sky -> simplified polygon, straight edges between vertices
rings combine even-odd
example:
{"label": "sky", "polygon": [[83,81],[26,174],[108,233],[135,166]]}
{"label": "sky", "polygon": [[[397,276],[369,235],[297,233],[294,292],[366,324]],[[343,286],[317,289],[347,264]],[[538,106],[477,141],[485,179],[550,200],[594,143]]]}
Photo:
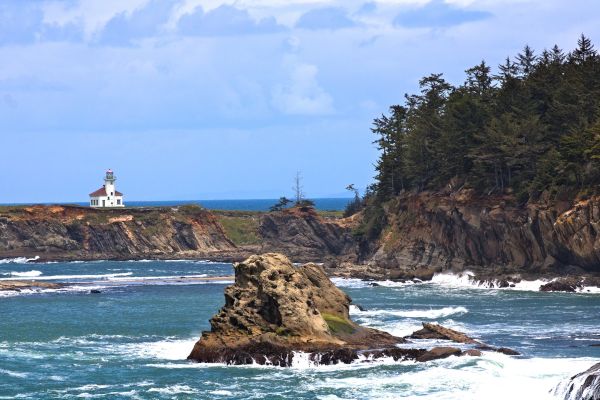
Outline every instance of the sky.
{"label": "sky", "polygon": [[373,119],[417,89],[419,77],[438,72],[455,85],[464,82],[464,70],[483,60],[494,66],[519,52],[526,43],[539,52],[556,44],[567,51],[573,49],[581,32],[600,44],[600,2],[582,0],[182,0],[0,0],[0,169],[0,203],[88,201],[88,194],[101,186],[105,169],[114,169],[118,188],[128,200],[175,200],[291,197],[295,172],[301,171],[305,195],[310,198],[347,196],[344,188],[351,183],[362,189],[372,183],[378,154],[370,128]]}

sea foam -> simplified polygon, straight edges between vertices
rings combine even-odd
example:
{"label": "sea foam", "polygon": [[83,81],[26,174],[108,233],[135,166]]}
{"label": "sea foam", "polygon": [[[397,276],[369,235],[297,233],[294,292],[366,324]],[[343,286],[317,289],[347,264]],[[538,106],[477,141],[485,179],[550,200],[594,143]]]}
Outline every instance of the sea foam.
{"label": "sea foam", "polygon": [[369,310],[361,311],[357,306],[351,305],[350,308],[350,312],[354,315],[359,317],[362,316],[395,316],[405,318],[419,318],[432,319],[445,318],[449,316],[458,314],[460,315],[468,313],[468,309],[462,306],[454,307],[446,307],[439,309],[411,310]]}
{"label": "sea foam", "polygon": [[24,257],[20,257],[4,259],[0,259],[0,264],[24,264],[29,262],[38,260],[41,257],[37,256],[30,258]]}
{"label": "sea foam", "polygon": [[13,271],[1,274],[6,276],[6,275],[14,277],[22,277],[20,278],[27,277],[37,277],[43,274],[42,273],[42,272],[38,270],[32,270],[28,271]]}

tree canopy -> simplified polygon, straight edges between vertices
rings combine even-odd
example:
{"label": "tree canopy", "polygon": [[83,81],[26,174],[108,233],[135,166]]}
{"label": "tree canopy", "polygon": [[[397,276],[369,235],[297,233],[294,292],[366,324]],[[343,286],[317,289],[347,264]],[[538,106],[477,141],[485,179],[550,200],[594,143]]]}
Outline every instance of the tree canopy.
{"label": "tree canopy", "polygon": [[556,46],[538,54],[528,45],[514,59],[507,58],[495,75],[485,61],[466,70],[465,82],[457,87],[445,81],[442,74],[433,74],[420,79],[420,93],[406,95],[402,104],[391,106],[388,113],[374,120],[372,130],[377,136],[376,143],[381,152],[376,168],[377,173],[372,192],[378,201],[384,201],[404,191],[440,190],[446,188],[470,187],[483,194],[513,192],[521,202],[537,198],[545,192],[552,196],[572,196],[583,193],[597,193],[600,182],[600,57],[590,39],[581,35],[576,49],[566,54]]}

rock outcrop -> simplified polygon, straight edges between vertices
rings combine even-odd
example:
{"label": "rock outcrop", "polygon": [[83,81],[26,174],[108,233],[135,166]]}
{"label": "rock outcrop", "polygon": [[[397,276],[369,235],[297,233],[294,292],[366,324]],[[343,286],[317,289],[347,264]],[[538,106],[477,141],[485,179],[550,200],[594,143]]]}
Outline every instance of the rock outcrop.
{"label": "rock outcrop", "polygon": [[328,219],[321,216],[312,208],[302,208],[296,207],[282,211],[267,213],[261,215],[258,228],[258,233],[261,239],[260,252],[276,252],[284,254],[297,262],[306,261],[322,261],[327,258],[336,257],[342,259],[356,260],[358,250],[357,243],[352,234],[353,220]]}
{"label": "rock outcrop", "polygon": [[199,362],[235,364],[267,364],[279,366],[291,366],[300,353],[308,355],[308,361],[315,365],[324,364],[350,363],[357,360],[370,361],[383,357],[390,357],[396,360],[428,361],[463,354],[460,349],[452,347],[441,347],[428,350],[422,349],[399,348],[395,345],[406,340],[377,330],[360,326],[352,321],[349,316],[350,298],[333,284],[317,264],[306,264],[295,268],[284,255],[271,253],[252,257],[235,265],[235,284],[225,289],[225,305],[211,320],[211,331],[203,332],[188,358]]}
{"label": "rock outcrop", "polygon": [[30,207],[0,207],[0,258],[39,256],[42,260],[166,258],[173,257],[181,258],[224,257],[237,250],[225,233],[213,214],[199,207],[187,206],[168,208],[95,209],[75,206],[32,206]]}
{"label": "rock outcrop", "polygon": [[600,363],[593,366],[586,371],[578,374],[572,377],[568,380],[559,384],[553,391],[556,396],[565,400],[600,400]]}
{"label": "rock outcrop", "polygon": [[349,307],[351,299],[328,279],[321,268],[315,264],[307,264],[296,268],[285,256],[278,254],[266,254],[259,256],[252,256],[245,261],[235,265],[235,284],[225,289],[225,305],[211,320],[211,332],[204,332],[188,358],[202,362],[221,362],[233,364],[264,363],[285,366],[291,365],[295,350],[310,353],[314,362],[333,363],[357,358],[357,351],[390,347],[405,340],[383,332],[357,325],[349,318]]}
{"label": "rock outcrop", "polygon": [[27,289],[58,289],[64,287],[64,285],[59,283],[45,282],[29,280],[31,281],[22,280],[24,281],[14,280],[2,280],[0,283],[0,291],[19,291]]}
{"label": "rock outcrop", "polygon": [[573,205],[537,203],[519,207],[511,196],[478,197],[471,191],[464,190],[453,194],[425,193],[401,196],[385,205],[387,223],[382,235],[377,242],[369,244],[370,251],[362,255],[363,261],[388,270],[401,276],[424,275],[442,270],[460,271],[469,268],[490,279],[507,274],[519,274],[525,276],[553,276],[562,275],[600,274],[600,197],[593,197]]}
{"label": "rock outcrop", "polygon": [[429,323],[423,323],[423,329],[413,332],[409,337],[413,339],[438,339],[454,341],[454,342],[468,344],[480,344],[482,343],[472,338],[461,332],[450,329],[437,324]]}
{"label": "rock outcrop", "polygon": [[514,350],[504,347],[495,347],[474,339],[463,333],[449,328],[444,327],[438,324],[428,323],[423,323],[423,328],[414,332],[406,338],[415,339],[430,339],[447,340],[462,344],[475,345],[474,349],[467,350],[464,354],[467,355],[479,355],[481,350],[498,352],[508,355],[520,355],[520,353]]}

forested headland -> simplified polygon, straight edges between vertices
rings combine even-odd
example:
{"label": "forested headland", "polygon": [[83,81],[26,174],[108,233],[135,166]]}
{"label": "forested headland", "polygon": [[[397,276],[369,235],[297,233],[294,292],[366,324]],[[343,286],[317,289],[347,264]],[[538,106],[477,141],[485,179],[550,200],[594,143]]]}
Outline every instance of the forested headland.
{"label": "forested headland", "polygon": [[547,199],[569,198],[597,194],[600,181],[600,57],[590,39],[582,35],[574,51],[566,52],[555,46],[538,54],[528,46],[513,58],[508,58],[495,71],[484,61],[466,70],[465,83],[455,87],[444,79],[442,74],[432,74],[420,79],[420,93],[405,95],[403,103],[391,106],[388,113],[374,120],[373,128],[381,154],[376,166],[376,183],[368,190],[367,203],[378,204],[406,191],[414,192],[469,188],[484,196],[495,194],[513,194],[516,202],[537,201],[543,194]]}

